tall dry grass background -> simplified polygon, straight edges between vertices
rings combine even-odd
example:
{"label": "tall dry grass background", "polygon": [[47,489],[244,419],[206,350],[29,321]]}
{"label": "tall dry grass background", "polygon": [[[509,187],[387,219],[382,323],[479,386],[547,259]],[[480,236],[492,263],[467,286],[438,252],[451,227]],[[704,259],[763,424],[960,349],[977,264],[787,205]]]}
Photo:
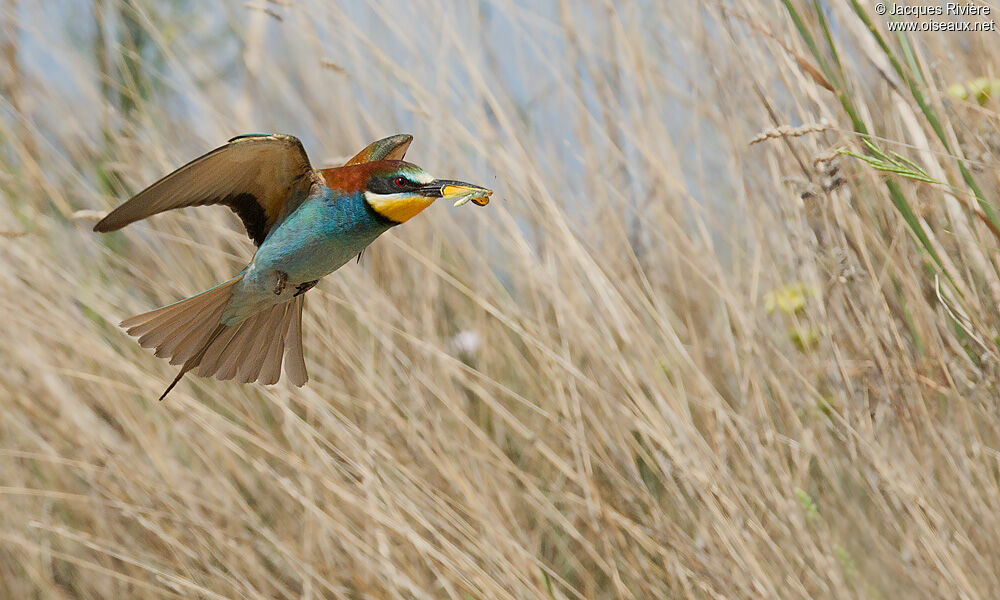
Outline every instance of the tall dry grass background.
{"label": "tall dry grass background", "polygon": [[[70,0],[35,2],[5,0],[0,15],[0,598],[987,598],[1000,589],[1000,416],[998,412],[998,104],[991,94],[998,34],[889,34],[867,1],[658,2],[421,0],[416,2]],[[481,182],[498,190],[488,209],[436,207],[377,241],[360,263],[347,265],[308,295],[305,343],[311,383],[257,387],[188,377],[163,404],[153,401],[175,372],[115,327],[120,318],[196,293],[241,269],[253,250],[231,215],[221,208],[179,211],[104,237],[90,232],[96,217],[156,178],[237,133],[284,131],[302,137],[315,163],[335,163],[375,138],[405,130],[416,135],[409,157],[435,174]]]}

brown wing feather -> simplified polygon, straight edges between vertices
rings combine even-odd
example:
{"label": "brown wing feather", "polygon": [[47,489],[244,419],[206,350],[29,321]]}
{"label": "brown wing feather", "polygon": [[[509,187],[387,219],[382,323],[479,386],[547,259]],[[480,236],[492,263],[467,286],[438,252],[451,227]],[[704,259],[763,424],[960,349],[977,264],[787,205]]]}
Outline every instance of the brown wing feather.
{"label": "brown wing feather", "polygon": [[[370,162],[389,159],[394,160],[402,160],[413,138],[407,134],[398,134],[373,142],[344,164],[344,168]],[[330,187],[337,189],[344,188],[338,177],[342,172],[337,171],[343,167],[332,167],[318,170]]]}
{"label": "brown wing feather", "polygon": [[413,139],[412,135],[406,134],[399,134],[375,141],[370,144],[347,162],[343,166],[348,166],[385,159],[403,160],[406,152]]}
{"label": "brown wing feather", "polygon": [[220,204],[228,206],[240,217],[250,238],[259,246],[272,227],[306,198],[312,185],[323,180],[312,167],[300,141],[293,136],[255,134],[233,138],[227,145],[216,149],[178,169],[137,194],[110,213],[94,227],[97,232],[114,231],[141,219],[175,208]]}

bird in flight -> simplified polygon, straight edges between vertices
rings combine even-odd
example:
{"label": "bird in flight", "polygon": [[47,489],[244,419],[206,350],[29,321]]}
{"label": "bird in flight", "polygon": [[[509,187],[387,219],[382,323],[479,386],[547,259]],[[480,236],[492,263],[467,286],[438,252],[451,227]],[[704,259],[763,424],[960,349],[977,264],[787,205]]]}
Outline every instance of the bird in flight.
{"label": "bird in flight", "polygon": [[300,141],[291,135],[251,134],[240,136],[172,172],[113,210],[93,228],[98,232],[111,232],[150,216],[175,208],[222,204],[236,212],[257,249],[249,264],[231,279],[190,298],[124,320],[120,325],[159,356],[182,368],[160,397],[161,401],[189,370],[202,377],[272,384],[279,380],[282,362],[290,381],[300,387],[308,380],[302,349],[302,313],[305,294],[321,279],[358,255],[383,232],[410,219],[441,197],[485,205],[493,191],[469,183],[436,179],[418,166],[402,160],[413,136],[399,134],[372,143],[341,167],[314,170]]}

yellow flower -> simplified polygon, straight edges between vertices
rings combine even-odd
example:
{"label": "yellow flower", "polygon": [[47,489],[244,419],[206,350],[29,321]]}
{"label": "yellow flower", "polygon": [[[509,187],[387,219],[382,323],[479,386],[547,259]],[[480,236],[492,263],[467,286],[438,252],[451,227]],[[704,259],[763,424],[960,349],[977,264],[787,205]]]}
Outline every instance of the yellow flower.
{"label": "yellow flower", "polygon": [[963,100],[967,100],[971,97],[975,99],[978,104],[985,105],[993,95],[1000,91],[1000,79],[992,79],[985,77],[979,77],[969,81],[964,84],[958,83],[950,85],[946,89],[946,94],[951,97]]}
{"label": "yellow flower", "polygon": [[765,303],[765,307],[768,313],[773,313],[776,308],[787,314],[794,314],[804,309],[809,296],[813,296],[817,295],[816,291],[814,286],[808,286],[801,282],[794,282],[768,292],[764,297]]}

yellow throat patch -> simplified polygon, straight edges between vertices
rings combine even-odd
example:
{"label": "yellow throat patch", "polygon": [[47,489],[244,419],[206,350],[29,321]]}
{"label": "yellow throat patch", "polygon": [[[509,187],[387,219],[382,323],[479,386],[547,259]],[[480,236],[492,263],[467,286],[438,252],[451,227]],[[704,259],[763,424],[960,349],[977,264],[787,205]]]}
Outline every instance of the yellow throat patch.
{"label": "yellow throat patch", "polygon": [[369,192],[365,192],[366,199],[370,205],[379,215],[398,223],[403,223],[413,217],[432,204],[437,198],[408,193],[386,194],[377,194]]}

